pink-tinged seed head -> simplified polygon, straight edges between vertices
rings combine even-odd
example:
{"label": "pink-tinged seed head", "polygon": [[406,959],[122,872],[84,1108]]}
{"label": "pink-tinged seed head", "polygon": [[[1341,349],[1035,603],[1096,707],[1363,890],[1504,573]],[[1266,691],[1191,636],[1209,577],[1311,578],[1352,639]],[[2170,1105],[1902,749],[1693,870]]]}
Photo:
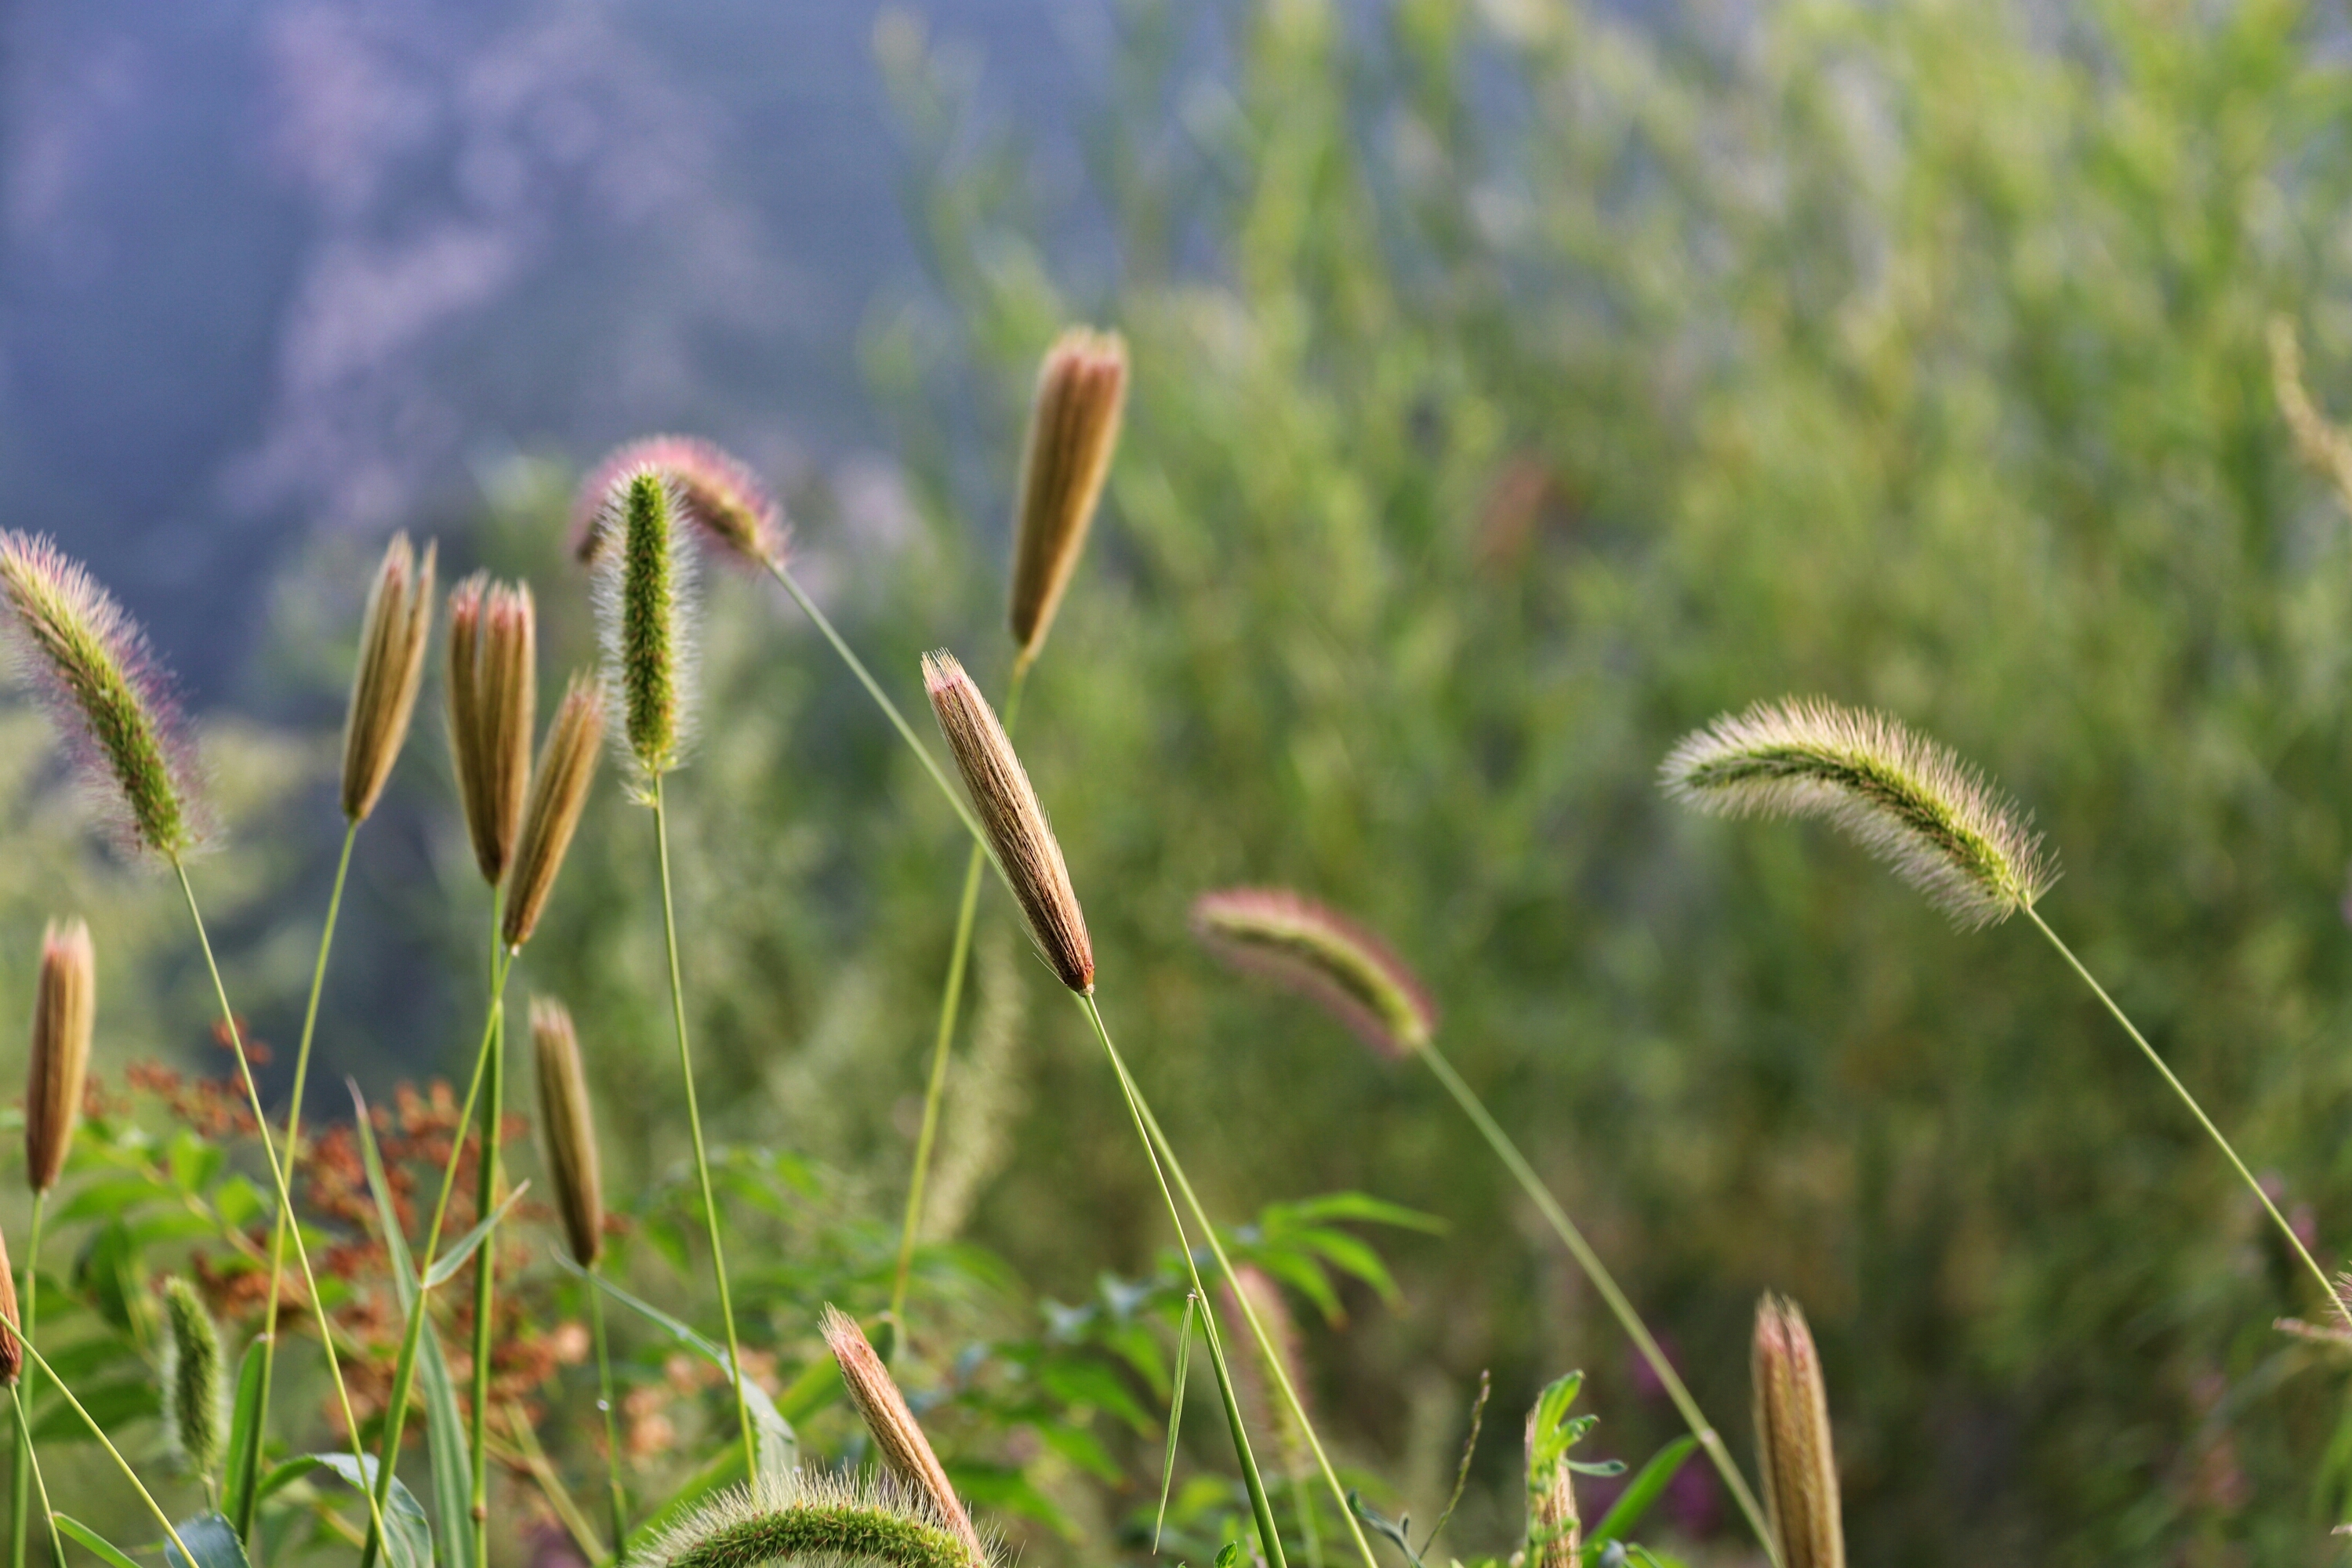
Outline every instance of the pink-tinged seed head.
{"label": "pink-tinged seed head", "polygon": [[1396,1059],[1429,1043],[1438,1024],[1435,1006],[1415,975],[1379,937],[1337,912],[1288,889],[1230,889],[1203,895],[1194,902],[1191,917],[1196,936],[1234,966],[1275,980],[1319,1002],[1381,1054]]}
{"label": "pink-tinged seed head", "polygon": [[1128,372],[1127,348],[1120,335],[1081,327],[1066,331],[1052,345],[1041,364],[1024,449],[1015,530],[1014,561],[1009,606],[1009,626],[1024,664],[1038,653],[1081,555],[1114,454],[1123,416]]}
{"label": "pink-tinged seed head", "polygon": [[785,558],[790,532],[779,504],[750,467],[711,442],[680,435],[656,435],[632,440],[614,449],[591,471],[576,494],[572,513],[573,553],[583,564],[593,567],[619,531],[608,503],[620,481],[638,469],[650,468],[661,471],[676,489],[684,513],[712,542],[740,564],[757,568]]}
{"label": "pink-tinged seed head", "polygon": [[63,1169],[79,1116],[94,1031],[95,998],[94,949],[86,922],[77,919],[49,922],[43,938],[31,1035],[26,1111],[27,1183],[36,1194],[54,1187]]}

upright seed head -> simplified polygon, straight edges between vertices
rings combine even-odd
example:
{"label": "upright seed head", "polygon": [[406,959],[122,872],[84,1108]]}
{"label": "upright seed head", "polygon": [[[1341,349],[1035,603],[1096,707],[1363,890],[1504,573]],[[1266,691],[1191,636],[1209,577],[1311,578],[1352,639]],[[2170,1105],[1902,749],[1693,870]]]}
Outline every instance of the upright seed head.
{"label": "upright seed head", "polygon": [[1087,926],[1059,847],[1024,770],[992,710],[955,658],[943,651],[924,656],[922,666],[928,695],[996,858],[1025,915],[1035,943],[1066,987],[1083,995],[1092,993],[1094,961]]}
{"label": "upright seed head", "polygon": [[844,1381],[889,1469],[925,1498],[976,1562],[985,1562],[986,1553],[962,1503],[956,1496],[943,1468],[890,1375],[855,1321],[828,1304],[823,1319],[823,1333],[841,1370]]}
{"label": "upright seed head", "polygon": [[889,1479],[864,1479],[800,1468],[781,1474],[764,1474],[750,1486],[729,1489],[680,1522],[661,1531],[633,1561],[644,1568],[765,1568],[771,1564],[798,1562],[901,1568],[986,1568],[987,1562],[926,1500]]}
{"label": "upright seed head", "polygon": [[226,1397],[224,1359],[217,1327],[194,1284],[176,1275],[165,1280],[163,1290],[169,1327],[163,1383],[164,1426],[181,1464],[188,1473],[209,1477],[218,1466],[226,1423]]}
{"label": "upright seed head", "polygon": [[63,922],[50,921],[44,934],[31,1034],[26,1112],[27,1180],[33,1193],[45,1193],[54,1186],[61,1173],[79,1116],[93,1034],[95,1005],[94,952],[87,925],[78,918]]}
{"label": "upright seed head", "polygon": [[658,435],[630,441],[608,453],[583,482],[573,505],[574,555],[584,565],[594,567],[618,531],[609,500],[619,480],[648,467],[664,474],[675,487],[686,515],[700,528],[705,537],[743,565],[760,567],[784,559],[790,537],[780,506],[749,467],[713,443],[686,436]]}
{"label": "upright seed head", "polygon": [[1669,797],[1701,812],[1727,816],[1808,816],[1824,819],[1890,867],[1965,929],[1992,924],[2034,904],[2056,876],[2041,841],[2009,802],[1952,752],[1885,716],[1817,699],[1756,704],[1737,717],[1726,716],[1679,742],[1662,764],[1661,782]]}
{"label": "upright seed head", "polygon": [[12,661],[43,695],[92,793],[124,841],[173,860],[195,846],[203,836],[188,750],[178,735],[166,678],[152,665],[143,635],[83,567],[61,554],[51,541],[16,531],[0,531],[0,594],[10,612],[5,624]]}
{"label": "upright seed head", "polygon": [[1768,1294],[1759,1300],[1753,1343],[1752,1376],[1761,1475],[1769,1521],[1784,1568],[1843,1568],[1844,1558],[1837,1477],[1824,1384],[1817,1352],[1802,1313],[1794,1302]]}
{"label": "upright seed head", "polygon": [[1540,1404],[1528,1414],[1525,1435],[1527,1463],[1527,1530],[1524,1568],[1579,1568],[1580,1559],[1580,1519],[1573,1489],[1571,1469],[1563,1454],[1555,1454],[1541,1427],[1542,1407]]}
{"label": "upright seed head", "polygon": [[536,927],[579,822],[594,777],[604,733],[605,696],[602,680],[590,673],[574,673],[542,746],[522,820],[502,922],[502,940],[510,950],[520,950]]}
{"label": "upright seed head", "polygon": [[1198,938],[1236,968],[1264,975],[1320,1002],[1381,1055],[1397,1059],[1426,1045],[1434,1037],[1435,1006],[1411,970],[1374,934],[1327,907],[1287,889],[1230,889],[1203,895],[1192,905],[1192,924]]}
{"label": "upright seed head", "polygon": [[479,868],[487,882],[497,887],[511,863],[528,788],[530,737],[535,716],[535,612],[528,585],[496,584],[480,572],[459,584],[450,596],[447,680],[451,744],[461,802]]}
{"label": "upright seed head", "polygon": [[609,684],[617,695],[621,727],[636,769],[648,779],[677,766],[691,710],[694,571],[691,554],[684,549],[678,517],[681,503],[672,481],[658,468],[639,465],[616,480],[609,495],[605,527],[620,546],[602,552],[597,565],[597,603]]}
{"label": "upright seed head", "polygon": [[359,658],[347,713],[341,780],[341,806],[348,821],[356,824],[373,810],[406,736],[422,679],[435,574],[436,546],[428,542],[420,563],[404,532],[393,538],[371,591],[362,625]]}
{"label": "upright seed head", "polygon": [[1021,662],[1033,660],[1041,647],[1084,546],[1118,440],[1122,417],[1128,367],[1126,345],[1120,335],[1080,327],[1066,331],[1051,346],[1041,366],[1032,407],[1021,475],[1009,622]]}
{"label": "upright seed head", "polygon": [[4,1237],[0,1237],[0,1320],[5,1320],[6,1328],[0,1331],[0,1386],[11,1386],[17,1383],[26,1361],[25,1348],[21,1337],[21,1321],[16,1281]]}
{"label": "upright seed head", "polygon": [[584,1268],[593,1267],[601,1256],[604,1225],[600,1160],[584,1068],[572,1016],[559,1001],[534,996],[530,1010],[542,1126],[549,1163],[568,1240],[574,1260]]}

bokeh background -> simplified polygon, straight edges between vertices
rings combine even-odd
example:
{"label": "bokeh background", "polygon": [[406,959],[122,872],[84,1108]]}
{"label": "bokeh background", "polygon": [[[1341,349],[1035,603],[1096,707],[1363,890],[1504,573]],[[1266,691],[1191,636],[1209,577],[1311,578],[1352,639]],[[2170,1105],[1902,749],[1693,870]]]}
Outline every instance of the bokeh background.
{"label": "bokeh background", "polygon": [[[1444,1236],[1383,1236],[1402,1299],[1357,1290],[1306,1334],[1316,1400],[1341,1452],[1427,1519],[1442,1505],[1479,1371],[1498,1392],[1463,1525],[1501,1542],[1517,1527],[1517,1414],[1546,1378],[1582,1366],[1605,1450],[1638,1458],[1675,1427],[1592,1298],[1427,1077],[1379,1061],[1312,1008],[1231,980],[1186,935],[1192,896],[1241,880],[1302,887],[1386,931],[1441,999],[1446,1041],[1618,1269],[1726,1428],[1744,1426],[1748,1318],[1768,1287],[1803,1301],[1827,1359],[1855,1562],[2328,1563],[2352,1491],[2343,1361],[2271,1325],[2320,1310],[2213,1152],[2054,956],[2015,926],[1965,935],[1826,833],[1681,818],[1653,785],[1675,735],[1752,699],[1810,691],[1892,710],[1985,765],[2036,816],[2066,872],[2043,907],[2231,1130],[2327,1261],[2352,1249],[2351,847],[2352,518],[2281,416],[2265,333],[2289,322],[2321,405],[2352,409],[2352,43],[2336,9],[2262,0],[1581,5],[1542,0],[938,0],[925,6],[286,1],[181,7],[19,0],[0,17],[0,523],[55,532],[144,619],[201,720],[229,832],[202,867],[257,1033],[292,1039],[338,834],[331,763],[365,572],[394,527],[538,585],[548,676],[593,655],[562,522],[575,475],[614,439],[660,427],[709,435],[751,458],[786,497],[807,579],[907,702],[935,645],[1001,684],[1006,512],[1035,356],[1066,321],[1118,326],[1135,363],[1127,432],[1092,550],[1029,693],[1021,736],[1095,928],[1108,1010],[1217,1207],[1356,1188],[1443,1217]],[[698,1042],[721,1138],[802,1155],[884,1224],[896,1215],[964,852],[952,816],[786,600],[719,574],[709,607],[704,738],[676,794]],[[1015,1028],[961,1144],[954,1232],[1004,1258],[1013,1314],[1149,1262],[1157,1202],[1080,1018],[1025,958],[982,964]],[[457,1070],[478,1014],[478,898],[432,722],[362,843],[326,1008],[314,1112],[340,1114],[341,1089]],[[0,1014],[21,1013],[41,917],[84,907],[106,952],[101,1068],[210,1052],[201,974],[153,879],[91,847],[33,714],[0,709]],[[526,970],[583,1018],[624,1186],[683,1158],[643,815],[606,784]],[[1152,1489],[1157,1458],[1025,1549],[1045,1561],[1109,1561],[1108,1522]],[[1695,1561],[1746,1562],[1719,1499],[1690,1486],[1664,1533]],[[992,889],[982,921],[1005,955],[1013,911]]]}

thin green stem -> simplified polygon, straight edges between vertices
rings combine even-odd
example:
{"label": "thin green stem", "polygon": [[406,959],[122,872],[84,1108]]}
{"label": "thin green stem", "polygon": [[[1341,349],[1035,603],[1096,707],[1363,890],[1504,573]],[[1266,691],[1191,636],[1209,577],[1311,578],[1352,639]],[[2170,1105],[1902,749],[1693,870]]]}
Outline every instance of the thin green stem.
{"label": "thin green stem", "polygon": [[[495,1226],[478,1250],[475,1279],[472,1386],[470,1415],[471,1513],[474,1534],[474,1563],[482,1568],[488,1564],[488,1477],[487,1419],[490,1384],[496,1253]],[[502,997],[504,966],[500,939],[504,895],[502,886],[492,890],[490,970],[492,984],[500,987],[499,1005],[494,1011],[480,1110],[478,1152],[477,1220],[495,1215],[499,1197],[505,1047]]]}
{"label": "thin green stem", "polygon": [[[889,1311],[901,1341],[905,1333],[904,1309],[921,1216],[929,1167],[934,1145],[976,921],[976,907],[986,858],[982,846],[976,841],[968,858],[958,917],[941,1001],[920,1126],[913,1161]],[[1024,660],[1015,666],[1001,721],[1009,740],[1016,725],[1029,666]]]}
{"label": "thin green stem", "polygon": [[[240,1076],[271,1174],[280,1213],[291,1212],[288,1170],[280,1162],[267,1117],[264,1112],[239,1024],[228,1000],[216,961],[184,861],[175,857],[172,862],[197,936],[218,1006],[236,1059]],[[289,1226],[306,1293],[311,1303],[329,1369],[355,1458],[364,1470],[364,1452],[358,1424],[334,1345],[334,1336],[298,1223]],[[370,1495],[372,1530],[380,1532],[383,1526],[382,1501]]]}
{"label": "thin green stem", "polygon": [[780,560],[770,558],[764,564],[820,630],[913,752],[978,843],[985,844],[985,835],[972,816],[961,791],[952,784],[901,712],[828,619]]}
{"label": "thin green stem", "polygon": [[[1110,1037],[1095,997],[1090,994],[1077,997],[1114,1069],[1158,1176],[1163,1161],[1223,1274],[1229,1282],[1237,1279],[1213,1222],[1196,1195],[1180,1161]],[[1284,1362],[1246,1292],[1236,1285],[1231,1295],[1258,1345],[1263,1359],[1339,1509],[1352,1538],[1368,1568],[1378,1568],[1377,1560],[1347,1499],[1347,1492],[1327,1454],[1284,1365]],[[1213,1332],[1210,1313],[1203,1311],[1203,1327]],[[1200,1289],[1197,1269],[1193,1275],[1195,1289]],[[1188,1247],[1187,1264],[1192,1266]]]}
{"label": "thin green stem", "polygon": [[1479,1099],[1433,1042],[1423,1046],[1420,1054],[1566,1246],[1664,1387],[1689,1429],[1707,1454],[1773,1563],[1780,1561],[1763,1511],[1717,1430],[1712,1426],[1610,1271]]}
{"label": "thin green stem", "polygon": [[[1225,1355],[1184,1223],[1147,1126],[1138,1090],[1121,1067],[1118,1077],[1124,1097],[1171,1221],[1195,1298],[1201,1304],[1199,1318],[1267,1563],[1274,1568],[1286,1568],[1278,1531],[1249,1440]],[[1116,1065],[1117,1055],[1102,1027],[1090,996],[1081,997]]]}
{"label": "thin green stem", "polygon": [[14,1323],[0,1316],[0,1328],[5,1328],[23,1348],[26,1357],[45,1375],[58,1386],[59,1392],[124,1475],[163,1529],[173,1546],[181,1552],[185,1563],[193,1568],[198,1561],[179,1534],[176,1527],[103,1429],[63,1381],[56,1376],[46,1362]]}
{"label": "thin green stem", "polygon": [[[362,1568],[373,1568],[380,1547],[382,1511],[386,1503],[404,1424],[427,1312],[427,1296],[422,1283],[435,1262],[454,1189],[464,1142],[462,1131],[452,1142],[425,1240],[415,1268],[418,1286],[410,1303],[386,1411],[382,1457],[371,1494],[372,1525],[362,1551]],[[488,1069],[492,1044],[502,1026],[504,985],[514,956],[509,951],[495,964],[489,1004],[469,1086],[455,1125],[461,1131],[472,1122]]]}
{"label": "thin green stem", "polygon": [[626,1500],[620,1477],[620,1447],[609,1358],[603,1289],[593,1279],[596,1265],[591,1263],[590,1310],[598,1377],[598,1406],[603,1417],[607,1443],[608,1491],[613,1529],[614,1560],[616,1564],[624,1553],[626,1538]]}
{"label": "thin green stem", "polygon": [[[28,1549],[30,1497],[34,1483],[34,1458],[28,1426],[21,1429],[15,1454],[11,1501],[11,1560],[16,1568],[26,1568]],[[37,1190],[33,1196],[28,1238],[20,1298],[23,1331],[28,1340],[35,1334],[37,1316],[37,1261],[40,1254],[47,1193]],[[30,1373],[21,1380],[26,1384],[23,1397],[31,1398]],[[58,1568],[64,1568],[61,1552],[58,1558]]]}
{"label": "thin green stem", "polygon": [[[234,1514],[233,1523],[241,1540],[250,1542],[257,1498],[257,1488],[261,1468],[257,1461],[270,1404],[287,1231],[291,1222],[291,1208],[281,1205],[274,1221],[267,1307],[264,1318],[260,1407],[263,1418],[255,1423],[246,1439],[250,1450],[243,1460],[245,1483],[238,1497],[229,1500]],[[300,1121],[325,974],[359,824],[355,819],[347,823],[316,958],[297,1056],[289,1105],[286,1148],[289,1165],[299,1157]]]}
{"label": "thin green stem", "polygon": [[736,1401],[748,1482],[756,1482],[759,1473],[753,1427],[742,1383],[746,1375],[740,1348],[722,1246],[721,1231],[698,1108],[683,995],[662,775],[653,775],[653,802],[674,1023],[696,1165],[730,1361],[729,1370]]}
{"label": "thin green stem", "polygon": [[2105,989],[2033,908],[2027,904],[2024,913],[2118,1023],[2221,1150],[2254,1195],[2318,1285],[2323,1295],[2348,1325],[2352,1325],[2352,1306],[2336,1289],[2244,1161],[2195,1098]]}
{"label": "thin green stem", "polygon": [[66,1568],[66,1560],[44,1478],[38,1466],[21,1384],[9,1387],[18,1447],[24,1455],[32,1487],[37,1493],[52,1546],[54,1568]]}

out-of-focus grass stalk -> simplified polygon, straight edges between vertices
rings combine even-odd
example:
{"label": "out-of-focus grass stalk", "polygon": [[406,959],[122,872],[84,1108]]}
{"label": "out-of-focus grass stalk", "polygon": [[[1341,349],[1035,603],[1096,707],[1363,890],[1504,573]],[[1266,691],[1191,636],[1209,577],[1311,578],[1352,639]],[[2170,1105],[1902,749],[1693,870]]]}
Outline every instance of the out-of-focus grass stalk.
{"label": "out-of-focus grass stalk", "polygon": [[[482,1568],[488,1564],[488,1481],[487,1416],[489,1399],[497,1235],[495,1226],[483,1240],[476,1257],[472,1385],[470,1412],[471,1509],[474,1534],[474,1563]],[[488,1218],[498,1212],[505,1049],[502,1004],[504,884],[492,890],[490,980],[502,990],[493,1008],[478,1121],[477,1219]]]}
{"label": "out-of-focus grass stalk", "polygon": [[[18,1401],[18,1428],[14,1462],[14,1480],[11,1500],[11,1545],[13,1568],[26,1568],[28,1546],[30,1498],[37,1479],[29,1427],[24,1425],[22,1399],[29,1397],[35,1371],[26,1369],[11,1396]],[[36,1331],[37,1298],[37,1263],[43,1235],[46,1191],[37,1189],[33,1196],[20,1300],[24,1338],[29,1342]],[[49,1512],[44,1486],[42,1489],[42,1509],[45,1519]],[[57,1563],[62,1568],[64,1559],[61,1550],[57,1553]],[[54,1543],[55,1529],[53,1520],[49,1525]]]}

